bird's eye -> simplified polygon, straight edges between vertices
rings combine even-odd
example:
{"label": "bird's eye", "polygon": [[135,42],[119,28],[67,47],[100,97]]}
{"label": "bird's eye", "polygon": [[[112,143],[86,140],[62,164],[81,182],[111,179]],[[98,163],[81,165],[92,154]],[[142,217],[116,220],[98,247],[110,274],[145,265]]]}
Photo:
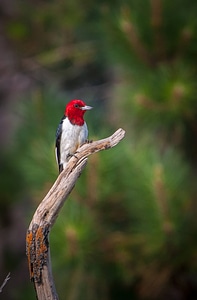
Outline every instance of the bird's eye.
{"label": "bird's eye", "polygon": [[75,108],[79,108],[79,105],[78,104],[74,104],[74,105]]}

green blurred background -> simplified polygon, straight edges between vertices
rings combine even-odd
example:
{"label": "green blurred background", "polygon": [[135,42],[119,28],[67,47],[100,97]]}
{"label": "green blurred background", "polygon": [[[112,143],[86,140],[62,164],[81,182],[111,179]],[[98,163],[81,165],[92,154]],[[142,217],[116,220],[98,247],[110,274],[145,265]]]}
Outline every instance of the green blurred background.
{"label": "green blurred background", "polygon": [[90,139],[100,139],[111,134],[120,127],[126,129],[126,137],[116,148],[90,156],[87,166],[62,210],[50,235],[51,254],[54,278],[60,299],[77,300],[167,299],[172,300],[197,299],[197,186],[196,182],[197,162],[197,0],[133,0],[127,1],[33,0],[1,0],[0,5],[0,134],[1,142],[0,171],[0,286],[9,271],[11,278],[0,295],[1,299],[14,300],[35,299],[35,293],[29,278],[25,248],[25,233],[34,211],[58,175],[54,152],[54,142],[56,128],[63,114],[65,105],[70,99],[81,98],[95,109],[86,114]]}

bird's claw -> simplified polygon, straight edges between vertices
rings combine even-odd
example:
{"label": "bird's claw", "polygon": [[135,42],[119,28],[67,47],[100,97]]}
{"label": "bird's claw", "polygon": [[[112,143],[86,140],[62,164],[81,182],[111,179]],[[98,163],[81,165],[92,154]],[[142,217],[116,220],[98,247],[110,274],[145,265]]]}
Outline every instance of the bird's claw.
{"label": "bird's claw", "polygon": [[93,142],[93,140],[90,140],[86,139],[85,141],[81,146],[85,144],[88,144]]}
{"label": "bird's claw", "polygon": [[87,138],[86,143],[88,143],[88,144],[93,142],[93,140],[88,140]]}
{"label": "bird's claw", "polygon": [[[71,153],[67,154],[67,158],[69,161],[70,158],[74,156],[74,157],[78,159],[78,157],[74,154],[69,154]],[[77,154],[77,151],[76,152]]]}

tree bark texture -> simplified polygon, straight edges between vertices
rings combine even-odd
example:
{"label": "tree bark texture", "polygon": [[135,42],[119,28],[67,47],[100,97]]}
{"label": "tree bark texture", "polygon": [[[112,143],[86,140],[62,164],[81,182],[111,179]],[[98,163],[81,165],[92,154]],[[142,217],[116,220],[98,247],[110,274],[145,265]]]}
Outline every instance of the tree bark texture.
{"label": "tree bark texture", "polygon": [[30,279],[33,281],[37,297],[38,300],[57,300],[58,296],[56,291],[51,269],[50,251],[49,244],[49,233],[65,201],[72,190],[78,178],[86,165],[88,156],[99,151],[109,149],[115,146],[123,139],[125,132],[123,129],[118,129],[113,135],[107,138],[82,145],[77,151],[75,155],[70,159],[66,169],[62,171],[53,185],[45,197],[39,205],[35,212],[31,222],[27,231],[26,240],[26,250],[28,261],[30,275]]}

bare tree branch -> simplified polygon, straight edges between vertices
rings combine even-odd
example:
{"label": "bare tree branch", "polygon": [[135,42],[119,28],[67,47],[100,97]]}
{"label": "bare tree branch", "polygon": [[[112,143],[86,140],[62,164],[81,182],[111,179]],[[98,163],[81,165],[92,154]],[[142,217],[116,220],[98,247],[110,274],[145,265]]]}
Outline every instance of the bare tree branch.
{"label": "bare tree branch", "polygon": [[0,287],[0,293],[1,293],[4,287],[10,279],[10,272],[9,272],[6,277],[1,286]]}
{"label": "bare tree branch", "polygon": [[118,129],[113,135],[107,138],[82,145],[77,151],[77,153],[70,159],[66,169],[60,174],[54,184],[49,191],[38,207],[29,226],[26,237],[26,249],[28,260],[30,275],[30,277],[34,284],[38,300],[57,300],[58,296],[55,287],[52,275],[51,267],[49,243],[48,235],[65,201],[72,190],[79,176],[86,165],[88,156],[99,151],[109,149],[115,146],[123,139],[125,132],[123,129]]}

